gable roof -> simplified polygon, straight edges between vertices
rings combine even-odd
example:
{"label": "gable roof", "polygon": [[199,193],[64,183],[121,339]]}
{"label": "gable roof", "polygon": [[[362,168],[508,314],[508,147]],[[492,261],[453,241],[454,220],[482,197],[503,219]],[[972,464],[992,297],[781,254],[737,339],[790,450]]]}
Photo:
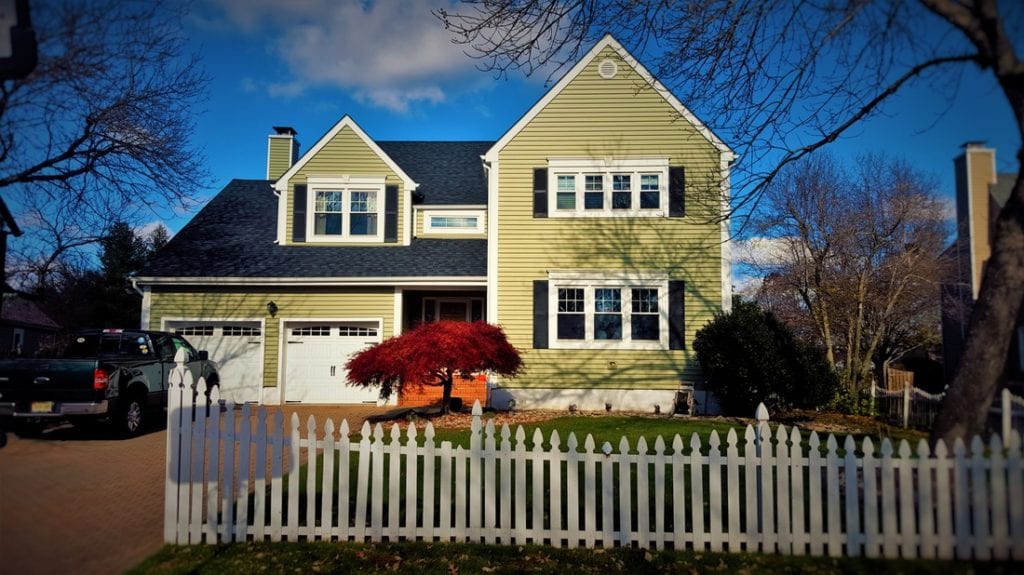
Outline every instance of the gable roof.
{"label": "gable roof", "polygon": [[348,127],[402,180],[406,190],[415,190],[418,184],[387,154],[381,149],[379,145],[364,132],[350,116],[346,115],[329,130],[296,162],[273,184],[276,190],[283,192],[287,191],[289,180],[344,128]]}
{"label": "gable roof", "polygon": [[35,328],[47,331],[58,331],[60,326],[54,321],[34,302],[8,288],[3,297],[2,315],[0,315],[0,319],[4,324]]}
{"label": "gable roof", "polygon": [[274,243],[278,199],[269,180],[233,180],[160,250],[136,277],[138,283],[147,284],[167,282],[198,283],[255,283],[298,284],[344,282],[361,283],[377,278],[459,278],[467,282],[481,280],[486,276],[487,240],[445,239],[414,239],[409,246],[346,246],[338,248],[312,245],[281,245]]}
{"label": "gable roof", "polygon": [[691,124],[722,154],[730,158],[735,157],[734,152],[690,111],[659,81],[641,64],[610,34],[607,34],[599,41],[531,108],[489,149],[485,156],[486,162],[496,161],[501,150],[521,131],[585,69],[604,49],[610,47],[615,50],[625,63],[629,66],[648,83],[670,104],[677,113]]}
{"label": "gable roof", "polygon": [[487,180],[480,157],[493,145],[494,141],[380,141],[378,145],[419,183],[418,193],[423,195],[423,203],[427,205],[485,205],[487,201]]}

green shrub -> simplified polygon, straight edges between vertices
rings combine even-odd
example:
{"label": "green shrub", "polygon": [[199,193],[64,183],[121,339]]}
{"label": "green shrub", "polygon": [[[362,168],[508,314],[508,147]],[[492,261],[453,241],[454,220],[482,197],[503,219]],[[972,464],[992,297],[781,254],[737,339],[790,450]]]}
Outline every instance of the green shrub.
{"label": "green shrub", "polygon": [[749,417],[762,401],[771,412],[792,408],[813,409],[828,404],[835,396],[839,387],[837,378],[820,349],[796,338],[788,328],[756,304],[735,297],[732,312],[719,314],[697,333],[694,344],[698,359],[725,414]]}

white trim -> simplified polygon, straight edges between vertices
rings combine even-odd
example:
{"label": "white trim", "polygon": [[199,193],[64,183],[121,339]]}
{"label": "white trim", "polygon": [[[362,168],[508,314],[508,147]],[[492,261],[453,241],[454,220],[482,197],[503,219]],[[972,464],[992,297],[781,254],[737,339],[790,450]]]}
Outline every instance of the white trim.
{"label": "white trim", "polygon": [[731,161],[724,153],[720,160],[720,166],[722,198],[722,212],[723,218],[721,224],[721,277],[722,311],[727,314],[732,308],[732,278],[731,255],[730,204],[731,193],[730,168]]}
{"label": "white trim", "polygon": [[[612,349],[635,350],[669,350],[669,295],[667,274],[655,272],[618,274],[613,272],[548,272],[548,341],[551,349]],[[632,314],[630,289],[654,288],[658,290],[658,319],[659,335],[658,340],[644,340],[632,341],[629,318]],[[622,320],[622,340],[598,340],[593,338],[594,328],[594,290],[607,287],[621,289],[621,309],[619,313]],[[559,288],[584,289],[584,340],[558,340],[558,292]]]}
{"label": "white trim", "polygon": [[485,159],[492,162],[497,160],[502,149],[513,139],[599,55],[605,48],[610,47],[618,53],[622,60],[655,89],[671,106],[714,146],[722,153],[732,156],[732,150],[694,115],[641,64],[626,51],[624,47],[609,34],[607,34],[585,55],[522,117],[486,152]]}
{"label": "white trim", "polygon": [[412,190],[408,188],[403,188],[403,195],[405,199],[404,204],[407,208],[402,211],[403,231],[401,245],[406,246],[410,245],[414,230],[411,228],[414,226],[413,209],[408,208],[413,205],[413,194]]}
{"label": "white trim", "polygon": [[[141,288],[142,297],[140,319],[140,329],[144,330],[148,330],[151,319],[152,295],[151,287],[146,286],[146,287]],[[134,286],[138,290],[138,286]]]}
{"label": "white trim", "polygon": [[[483,305],[485,298],[476,296],[469,296],[461,297],[447,296],[439,297],[427,296],[423,298],[420,319],[423,322],[427,322],[426,314],[427,306],[425,302],[429,301],[433,303],[433,321],[438,321],[440,317],[440,307],[442,303],[461,303],[466,305],[465,321],[472,321],[473,302],[481,302],[481,313],[486,315],[486,310]],[[483,316],[482,320],[488,319]]]}
{"label": "white trim", "polygon": [[[386,193],[385,176],[369,175],[317,175],[307,177],[306,212],[306,232],[305,243],[384,243],[384,238]],[[335,235],[319,234],[315,233],[316,206],[316,196],[318,192],[342,192],[341,234]],[[377,232],[372,235],[351,235],[351,228],[351,194],[362,192],[376,194],[376,211],[364,213],[377,215]]]}
{"label": "white trim", "polygon": [[487,310],[486,315],[488,322],[495,325],[499,324],[498,305],[499,298],[498,291],[498,259],[499,231],[498,227],[499,205],[499,163],[496,159],[489,162],[481,158],[488,178],[487,271],[487,298],[486,302]]}
{"label": "white trim", "polygon": [[329,130],[274,184],[275,188],[283,192],[287,192],[290,179],[345,127],[349,127],[398,177],[403,183],[406,189],[415,190],[419,185],[398,166],[356,123],[349,115],[346,115]]}
{"label": "white trim", "polygon": [[[486,210],[459,210],[439,209],[431,208],[422,210],[423,224],[423,234],[442,234],[479,235],[486,232],[485,224]],[[437,228],[433,227],[431,219],[434,217],[476,218],[476,226],[471,228],[467,227],[459,227],[451,228],[441,227]]]}
{"label": "white trim", "polygon": [[136,278],[139,284],[148,286],[157,285],[196,285],[247,286],[320,286],[342,287],[365,286],[378,287],[382,286],[391,287],[395,286],[412,287],[472,287],[487,286],[487,276],[439,276],[434,278],[428,277],[405,276],[403,277],[382,277],[348,278],[329,277],[321,278],[283,277],[261,278],[229,277],[152,277]]}
{"label": "white trim", "polygon": [[393,335],[396,336],[400,335],[402,331],[402,325],[404,322],[403,305],[404,291],[402,288],[396,287],[394,290],[394,306]]}
{"label": "white trim", "polygon": [[[654,405],[659,405],[662,416],[671,413],[677,391],[685,388],[681,385],[672,389],[632,389],[593,387],[562,387],[556,388],[514,387],[506,387],[498,383],[491,391],[490,406],[499,410],[507,409],[509,401],[515,399],[516,410],[533,410],[540,409],[566,411],[573,404],[579,411],[605,413],[606,404],[611,404],[613,412],[633,412],[654,413]],[[695,399],[703,399],[704,393],[695,395]],[[515,385],[513,380],[508,384]]]}

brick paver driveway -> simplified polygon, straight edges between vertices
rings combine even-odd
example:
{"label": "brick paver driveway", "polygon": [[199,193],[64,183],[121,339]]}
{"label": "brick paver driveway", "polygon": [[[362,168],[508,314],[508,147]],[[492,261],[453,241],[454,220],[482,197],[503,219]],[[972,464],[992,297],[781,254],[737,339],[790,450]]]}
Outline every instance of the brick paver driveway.
{"label": "brick paver driveway", "polygon": [[[162,544],[166,432],[158,430],[133,439],[113,439],[101,432],[85,433],[68,425],[47,430],[40,438],[19,438],[8,432],[8,444],[0,450],[0,573],[89,573],[106,574],[123,572],[159,549]],[[370,406],[285,406],[285,416],[298,411],[304,424],[308,414],[315,415],[319,424],[330,416],[337,424],[343,417],[356,432],[365,418],[386,410]]]}

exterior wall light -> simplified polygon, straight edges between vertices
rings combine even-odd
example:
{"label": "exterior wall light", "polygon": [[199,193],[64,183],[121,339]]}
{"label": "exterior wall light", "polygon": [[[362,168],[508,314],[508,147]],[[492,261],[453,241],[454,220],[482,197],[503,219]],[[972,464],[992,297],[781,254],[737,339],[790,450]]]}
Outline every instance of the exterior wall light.
{"label": "exterior wall light", "polygon": [[273,301],[269,301],[266,305],[267,311],[271,317],[275,317],[278,310],[277,304]]}

